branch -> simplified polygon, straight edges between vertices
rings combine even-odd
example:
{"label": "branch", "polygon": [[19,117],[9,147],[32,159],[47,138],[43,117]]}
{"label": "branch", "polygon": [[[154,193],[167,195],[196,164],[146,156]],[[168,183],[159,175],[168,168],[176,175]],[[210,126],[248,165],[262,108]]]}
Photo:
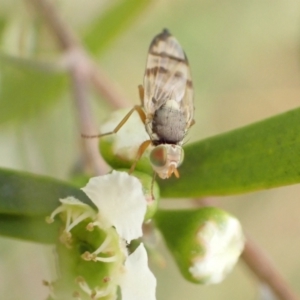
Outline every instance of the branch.
{"label": "branch", "polygon": [[[74,60],[78,62],[73,65],[72,69],[70,70],[73,87],[74,98],[74,102],[75,106],[78,116],[78,126],[81,133],[90,132],[95,132],[96,127],[93,121],[91,108],[88,101],[87,78],[87,65],[84,60],[82,61],[82,56],[80,55],[80,51],[76,51],[74,50],[72,54]],[[84,164],[86,166],[95,174],[100,175],[106,174],[109,170],[108,166],[100,155],[98,148],[98,139],[81,139],[82,145],[82,149]]]}
{"label": "branch", "polygon": [[245,247],[244,251],[241,256],[244,261],[248,267],[261,282],[269,286],[273,293],[281,300],[297,300],[299,299],[293,292],[286,281],[282,277],[275,267],[268,258],[264,255],[262,250],[252,240],[248,238]]}
{"label": "branch", "polygon": [[[59,45],[68,55],[68,50],[76,49],[80,50],[78,55],[82,56],[80,60],[85,61],[87,70],[86,77],[87,75],[101,96],[111,105],[115,108],[122,108],[130,106],[130,102],[120,93],[109,78],[104,73],[100,71],[96,64],[87,53],[74,32],[73,31],[64,20],[50,0],[27,0],[32,2],[38,11],[44,18],[53,34],[57,39]],[[71,63],[75,63],[77,62],[71,59]]]}
{"label": "branch", "polygon": [[[115,108],[120,108],[127,107],[129,102],[119,93],[112,83],[96,66],[84,49],[76,35],[64,20],[50,0],[28,0],[34,5],[37,10],[44,18],[53,34],[57,39],[59,45],[65,53],[67,68],[69,69],[73,85],[74,101],[78,116],[79,129],[81,133],[88,134],[93,134],[98,131],[92,118],[92,113],[89,105],[87,89],[88,81],[91,81],[101,96],[105,99]],[[108,171],[108,167],[101,157],[98,150],[98,139],[86,139],[82,141],[82,149],[84,160],[89,168],[93,170],[94,174],[103,174]]]}

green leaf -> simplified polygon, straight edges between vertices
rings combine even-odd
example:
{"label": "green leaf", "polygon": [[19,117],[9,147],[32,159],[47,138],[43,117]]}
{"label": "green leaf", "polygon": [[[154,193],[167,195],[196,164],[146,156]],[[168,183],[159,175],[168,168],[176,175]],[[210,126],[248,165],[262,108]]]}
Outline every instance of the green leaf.
{"label": "green leaf", "polygon": [[6,122],[12,120],[22,119],[31,117],[47,107],[50,104],[58,100],[61,94],[62,89],[66,87],[67,79],[67,74],[39,67],[38,63],[34,64],[21,59],[13,58],[4,55],[0,55],[0,68],[1,72],[0,93],[0,123]]}
{"label": "green leaf", "polygon": [[0,235],[43,243],[53,243],[57,241],[58,235],[58,227],[61,222],[55,222],[51,224],[46,223],[45,217],[50,215],[60,204],[59,199],[69,196],[73,196],[78,199],[90,205],[95,208],[95,207],[86,195],[79,189],[70,184],[47,177],[9,170],[4,169],[0,169]]}
{"label": "green leaf", "polygon": [[32,218],[25,217],[4,215],[0,214],[0,235],[12,238],[14,238],[41,243],[45,243],[49,244],[57,242],[60,223],[58,221],[51,224],[47,224],[44,217],[30,217]]}
{"label": "green leaf", "polygon": [[162,197],[195,197],[217,195],[229,195],[254,191],[299,183],[300,179],[300,108],[298,108],[259,122],[222,134],[185,146],[185,160],[180,168],[180,179],[173,178],[166,180],[160,180],[161,193]]}
{"label": "green leaf", "polygon": [[0,17],[0,39],[2,39],[3,34],[7,21],[7,19],[5,17],[1,16]]}
{"label": "green leaf", "polygon": [[47,217],[60,203],[58,199],[72,196],[94,207],[92,203],[86,195],[79,189],[67,183],[47,177],[35,175],[23,172],[11,171],[13,170],[0,169],[0,214],[7,215],[29,217]]}
{"label": "green leaf", "polygon": [[92,53],[98,53],[104,50],[111,41],[122,32],[126,30],[136,18],[149,4],[152,0],[119,0],[117,4],[113,6],[104,13],[104,15],[101,14],[99,18],[94,20],[89,28],[86,33],[83,39],[84,43],[87,47]]}

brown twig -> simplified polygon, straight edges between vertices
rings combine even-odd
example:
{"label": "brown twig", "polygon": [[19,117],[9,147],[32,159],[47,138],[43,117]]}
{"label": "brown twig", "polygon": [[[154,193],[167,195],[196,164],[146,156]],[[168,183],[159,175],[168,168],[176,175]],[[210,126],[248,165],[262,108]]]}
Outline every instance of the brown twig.
{"label": "brown twig", "polygon": [[[87,65],[85,61],[81,61],[82,56],[77,54],[78,51],[73,51],[74,60],[78,61],[73,66],[71,70],[71,77],[73,85],[74,101],[75,107],[78,114],[78,123],[81,132],[95,132],[95,125],[93,122],[93,120],[91,111],[88,100],[88,85],[86,73],[88,71],[86,67]],[[83,153],[83,157],[84,165],[88,167],[89,170],[92,170],[93,174],[101,175],[106,174],[109,170],[108,166],[99,154],[98,147],[98,139],[81,139],[82,143]]]}
{"label": "brown twig", "polygon": [[[85,61],[86,65],[87,75],[101,96],[106,100],[115,108],[122,108],[130,106],[130,102],[122,95],[107,76],[103,73],[86,52],[76,35],[64,20],[56,9],[52,2],[48,0],[27,0],[32,2],[40,13],[42,14],[49,27],[57,39],[60,46],[68,54],[68,50],[78,49],[78,55],[82,56],[81,61]],[[74,63],[77,62],[70,60]]]}
{"label": "brown twig", "polygon": [[79,42],[76,36],[65,21],[63,19],[56,9],[52,2],[45,0],[30,0],[34,5],[39,13],[43,16],[52,32],[57,39],[60,46],[65,50],[73,48],[77,48],[80,47]]}
{"label": "brown twig", "polygon": [[[29,0],[33,3],[37,10],[44,18],[52,32],[57,39],[59,45],[65,52],[67,67],[69,69],[73,84],[74,99],[75,106],[78,113],[78,120],[80,132],[86,134],[93,134],[98,131],[92,118],[92,113],[89,104],[87,94],[87,87],[88,81],[91,81],[101,96],[105,99],[115,108],[122,108],[128,106],[128,102],[117,90],[112,83],[96,66],[96,65],[85,51],[79,41],[76,35],[64,20],[56,9],[52,2],[48,0]],[[98,151],[97,140],[87,139],[82,141],[83,147],[82,146],[83,155],[88,166],[93,169],[94,173],[99,175],[108,172],[108,167],[100,156]]]}
{"label": "brown twig", "polygon": [[248,267],[261,282],[269,286],[270,290],[281,300],[297,300],[299,299],[293,292],[288,284],[283,278],[272,263],[259,247],[252,240],[248,238],[246,242],[244,250],[242,254],[242,258]]}

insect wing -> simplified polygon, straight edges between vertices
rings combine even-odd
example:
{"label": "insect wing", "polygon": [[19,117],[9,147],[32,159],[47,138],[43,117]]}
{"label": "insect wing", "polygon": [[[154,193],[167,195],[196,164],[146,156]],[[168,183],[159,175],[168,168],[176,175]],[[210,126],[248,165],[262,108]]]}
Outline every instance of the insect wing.
{"label": "insect wing", "polygon": [[184,113],[187,124],[187,128],[190,126],[193,119],[194,110],[192,82],[187,58],[182,48],[178,42],[167,30],[163,30],[163,32],[157,35],[150,44],[144,80],[144,107],[147,114],[153,115],[162,105],[166,104],[168,100],[175,100],[178,104],[178,109]]}

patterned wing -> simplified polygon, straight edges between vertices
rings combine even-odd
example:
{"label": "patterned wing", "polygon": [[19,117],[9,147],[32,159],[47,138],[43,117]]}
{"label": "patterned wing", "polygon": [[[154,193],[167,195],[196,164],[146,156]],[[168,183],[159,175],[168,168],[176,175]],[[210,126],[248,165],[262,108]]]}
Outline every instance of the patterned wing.
{"label": "patterned wing", "polygon": [[176,39],[170,34],[168,30],[164,29],[161,33],[156,36],[150,44],[144,79],[144,102],[143,104],[147,115],[152,116],[157,109],[164,105],[170,100],[175,100],[176,105],[180,111],[184,112],[188,128],[192,124],[194,110],[192,82],[187,58],[182,48]]}

